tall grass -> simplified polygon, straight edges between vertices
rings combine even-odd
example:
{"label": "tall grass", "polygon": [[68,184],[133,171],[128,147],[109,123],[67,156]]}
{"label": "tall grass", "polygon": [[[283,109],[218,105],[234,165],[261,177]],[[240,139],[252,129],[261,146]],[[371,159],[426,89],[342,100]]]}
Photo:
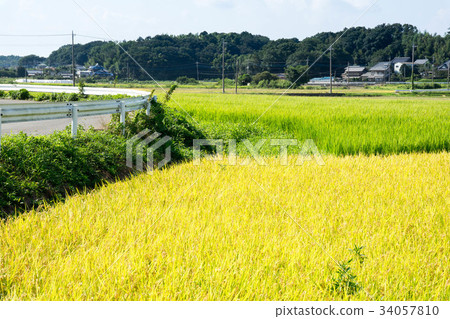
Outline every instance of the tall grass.
{"label": "tall grass", "polygon": [[[175,94],[174,98],[178,104],[172,102],[173,107],[186,110],[210,132],[211,136],[218,138],[223,137],[227,138],[233,135],[254,140],[264,137],[279,137],[295,138],[301,140],[312,139],[323,152],[337,155],[376,154],[393,154],[419,152],[431,152],[450,151],[450,99],[402,98],[348,98],[282,97],[276,104],[277,97],[268,95],[247,95],[193,94]],[[265,153],[274,155],[275,149],[266,149]],[[262,115],[256,124],[251,125]]]}
{"label": "tall grass", "polygon": [[[450,254],[448,202],[450,195],[449,153],[388,156],[326,157],[324,167],[311,162],[301,166],[279,166],[277,159],[268,160],[269,166],[225,166],[208,161],[199,166],[184,164],[156,173],[151,177],[144,175],[106,186],[86,196],[76,196],[41,213],[34,212],[0,223],[0,299],[7,300],[448,300],[450,296],[448,259]],[[349,272],[347,261],[355,256],[353,248],[364,246],[364,261],[353,261]],[[342,273],[353,276],[348,281]]]}

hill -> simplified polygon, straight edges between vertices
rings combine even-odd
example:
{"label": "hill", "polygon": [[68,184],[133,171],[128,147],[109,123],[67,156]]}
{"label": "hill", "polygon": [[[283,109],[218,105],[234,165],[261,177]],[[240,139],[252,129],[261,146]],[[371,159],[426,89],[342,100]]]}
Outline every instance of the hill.
{"label": "hill", "polygon": [[9,56],[0,56],[0,68],[4,68],[17,67],[20,59],[22,57],[16,56],[11,55]]}
{"label": "hill", "polygon": [[[204,80],[221,77],[222,49],[222,42],[226,41],[226,73],[228,77],[234,77],[236,58],[240,59],[240,72],[254,74],[265,70],[275,73],[282,73],[287,66],[307,64],[318,58],[336,39],[341,38],[334,47],[333,54],[334,65],[338,72],[343,70],[348,64],[372,65],[380,61],[386,61],[397,56],[411,56],[413,41],[417,46],[416,57],[421,58],[435,59],[436,63],[443,63],[450,55],[450,34],[443,36],[420,32],[414,25],[384,24],[373,28],[357,27],[337,32],[326,32],[301,40],[295,38],[275,40],[259,35],[254,35],[247,32],[239,33],[206,33],[181,35],[177,36],[159,35],[152,37],[140,38],[135,41],[125,41],[120,44],[155,78],[163,80],[173,80],[180,76],[197,77],[197,66],[199,77]],[[129,75],[133,78],[143,80],[148,78],[114,42],[97,41],[75,47],[76,64],[85,65],[99,63],[123,79]],[[64,46],[50,54],[47,63],[53,65],[66,65],[71,63],[71,46]],[[328,74],[328,57],[324,56],[311,71],[314,76]]]}

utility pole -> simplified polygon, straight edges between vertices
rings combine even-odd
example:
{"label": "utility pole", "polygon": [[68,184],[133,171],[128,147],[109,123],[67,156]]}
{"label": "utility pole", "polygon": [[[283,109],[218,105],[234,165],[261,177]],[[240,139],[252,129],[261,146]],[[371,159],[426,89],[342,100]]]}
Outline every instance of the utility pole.
{"label": "utility pole", "polygon": [[389,74],[388,83],[392,82],[391,81],[391,75],[392,61],[390,56],[389,58],[389,71],[388,76]]}
{"label": "utility pole", "polygon": [[349,76],[350,64],[348,61],[347,70],[347,87],[349,84]]}
{"label": "utility pole", "polygon": [[433,54],[433,62],[431,66],[432,70],[432,79],[433,89],[434,87],[434,67],[435,61],[435,57]]}
{"label": "utility pole", "polygon": [[73,84],[74,88],[76,86],[75,73],[75,67],[74,50],[74,33],[72,30],[72,70]]}
{"label": "utility pole", "polygon": [[222,60],[222,85],[223,93],[225,93],[225,47],[226,43],[224,39],[223,41],[223,45]]}
{"label": "utility pole", "polygon": [[126,68],[127,76],[127,83],[129,83],[129,77],[130,73],[129,72],[129,63],[127,60],[127,70]]}
{"label": "utility pole", "polygon": [[411,87],[413,91],[414,89],[414,64],[415,54],[415,50],[416,46],[415,46],[413,41],[412,52],[412,73],[411,78],[412,85]]}
{"label": "utility pole", "polygon": [[235,80],[235,94],[238,94],[238,86],[239,70],[239,60],[240,59],[236,58],[236,63]]}
{"label": "utility pole", "polygon": [[197,81],[199,81],[199,62],[196,62],[197,77]]}
{"label": "utility pole", "polygon": [[331,45],[329,49],[330,51],[329,61],[330,63],[330,94],[334,93],[332,92],[333,88],[332,79],[333,81],[332,72],[332,47]]}
{"label": "utility pole", "polygon": [[450,90],[450,59],[448,63],[447,61],[447,69],[448,73],[447,80],[447,90]]}

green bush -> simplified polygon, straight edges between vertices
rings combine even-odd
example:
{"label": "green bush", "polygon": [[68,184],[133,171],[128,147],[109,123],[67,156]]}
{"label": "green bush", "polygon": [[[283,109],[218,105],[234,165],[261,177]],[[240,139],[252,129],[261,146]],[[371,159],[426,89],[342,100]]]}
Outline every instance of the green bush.
{"label": "green bush", "polygon": [[188,76],[181,76],[177,78],[176,81],[179,84],[185,85],[188,84],[198,84],[198,81],[196,79],[187,77]]}
{"label": "green bush", "polygon": [[0,98],[6,97],[7,93],[5,91],[1,90],[0,91]]}
{"label": "green bush", "polygon": [[19,95],[18,91],[9,91],[8,94],[9,97],[14,100],[18,99],[18,93]]}
{"label": "green bush", "polygon": [[5,217],[19,208],[29,208],[40,204],[45,200],[60,200],[64,198],[67,192],[72,193],[80,189],[93,187],[104,180],[119,176],[127,171],[125,164],[126,146],[126,141],[124,137],[105,132],[85,131],[81,130],[77,139],[72,138],[70,132],[66,131],[57,132],[49,136],[29,136],[23,133],[17,135],[5,136],[2,140],[2,148],[0,154],[0,203],[0,217]]}
{"label": "green bush", "polygon": [[21,100],[27,100],[31,98],[31,95],[29,91],[25,89],[20,89],[18,92],[18,99]]}
{"label": "green bush", "polygon": [[265,80],[269,82],[270,81],[278,80],[278,77],[275,75],[267,71],[265,71],[255,75],[253,78],[253,83],[258,84],[262,81],[264,81]]}
{"label": "green bush", "polygon": [[45,101],[50,100],[51,96],[50,94],[44,93],[39,93],[35,95],[34,98],[35,101]]}
{"label": "green bush", "polygon": [[[2,146],[0,154],[0,218],[4,218],[18,210],[35,207],[47,201],[54,201],[63,200],[67,194],[71,194],[83,189],[91,189],[106,180],[113,180],[119,177],[128,175],[132,172],[126,165],[126,147],[127,139],[146,129],[171,137],[172,162],[182,161],[192,157],[191,149],[194,139],[206,139],[205,133],[183,114],[162,104],[153,102],[151,115],[147,117],[145,110],[127,114],[126,121],[126,135],[122,137],[122,126],[116,113],[107,132],[90,130],[85,131],[80,127],[77,139],[72,138],[69,129],[46,136],[29,136],[23,133],[16,135],[5,136],[2,140]],[[155,160],[159,162],[164,156],[165,148],[161,148],[155,152]],[[52,94],[47,97],[53,99],[62,99],[62,94]],[[38,98],[45,98],[41,94]]]}
{"label": "green bush", "polygon": [[[194,139],[207,139],[206,135],[203,130],[198,127],[195,123],[183,113],[159,103],[153,101],[151,115],[147,116],[145,110],[132,113],[128,113],[126,117],[125,134],[126,138],[131,138],[143,130],[148,129],[152,132],[157,132],[161,134],[173,138],[170,143],[172,150],[172,159],[174,162],[188,159],[192,157],[191,150]],[[119,114],[114,114],[108,130],[114,134],[121,134],[123,127],[119,120]]]}
{"label": "green bush", "polygon": [[252,77],[248,74],[245,74],[241,75],[238,79],[238,83],[241,85],[247,85],[252,82]]}
{"label": "green bush", "polygon": [[425,83],[421,84],[416,84],[415,87],[417,89],[438,89],[442,88],[441,84],[435,83]]}
{"label": "green bush", "polygon": [[76,93],[71,93],[67,95],[67,101],[78,101],[79,99],[79,95]]}

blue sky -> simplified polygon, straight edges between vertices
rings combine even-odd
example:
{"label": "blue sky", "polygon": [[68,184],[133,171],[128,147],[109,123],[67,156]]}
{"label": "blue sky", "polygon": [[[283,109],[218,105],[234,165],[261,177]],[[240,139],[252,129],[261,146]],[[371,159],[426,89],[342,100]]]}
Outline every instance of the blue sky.
{"label": "blue sky", "polygon": [[[114,39],[129,40],[159,34],[175,34],[209,32],[239,32],[246,31],[267,36],[273,39],[296,37],[300,39],[325,31],[338,31],[351,26],[360,15],[372,4],[375,0],[157,0],[130,0],[126,1],[104,0],[76,0],[80,6],[93,15],[96,20]],[[74,30],[76,34],[102,37],[106,37],[103,31],[71,0],[0,0],[0,10],[2,17],[0,21],[0,34],[66,34]],[[372,27],[382,23],[407,23],[415,25],[421,30],[444,35],[450,25],[450,0],[411,1],[401,0],[380,0],[355,25]],[[46,56],[58,47],[71,41],[69,36],[63,37],[21,38],[0,36],[0,55],[16,54],[20,55],[35,54]],[[85,43],[93,40],[76,36],[76,43]]]}

